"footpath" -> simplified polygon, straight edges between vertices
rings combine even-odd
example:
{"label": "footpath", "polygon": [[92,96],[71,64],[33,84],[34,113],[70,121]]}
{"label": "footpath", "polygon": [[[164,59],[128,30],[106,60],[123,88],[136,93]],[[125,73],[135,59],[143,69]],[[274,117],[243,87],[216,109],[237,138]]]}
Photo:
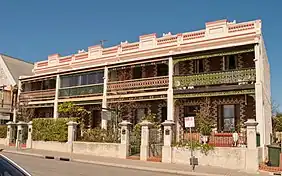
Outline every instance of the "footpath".
{"label": "footpath", "polygon": [[205,166],[197,166],[193,172],[190,165],[178,164],[169,164],[157,162],[141,161],[137,160],[123,159],[116,158],[95,156],[91,155],[75,154],[71,153],[50,151],[46,150],[30,149],[17,149],[14,147],[8,147],[0,144],[0,148],[4,148],[3,153],[8,153],[24,155],[43,158],[48,159],[53,159],[72,162],[76,162],[107,166],[110,167],[116,167],[147,171],[160,172],[174,174],[194,176],[250,176],[261,175],[265,176],[270,174],[266,173],[261,173],[253,174],[247,173],[243,171],[230,169],[226,169],[217,167]]}

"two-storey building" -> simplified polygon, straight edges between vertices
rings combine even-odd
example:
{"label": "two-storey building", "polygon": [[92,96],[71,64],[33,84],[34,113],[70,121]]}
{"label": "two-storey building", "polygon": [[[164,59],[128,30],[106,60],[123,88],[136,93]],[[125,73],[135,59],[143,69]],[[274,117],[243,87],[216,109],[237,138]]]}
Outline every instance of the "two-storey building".
{"label": "two-storey building", "polygon": [[67,56],[56,54],[48,56],[48,60],[35,63],[33,76],[24,76],[20,78],[21,89],[20,94],[20,103],[26,103],[28,108],[35,107],[36,117],[43,117],[58,118],[58,104],[69,101],[79,104],[92,111],[93,121],[92,127],[99,126],[106,128],[108,119],[100,112],[109,108],[113,109],[123,103],[123,117],[128,119],[134,124],[138,123],[144,114],[151,112],[156,114],[160,121],[173,120],[176,124],[178,137],[183,131],[183,119],[187,116],[194,116],[197,110],[202,106],[204,101],[209,103],[210,115],[216,120],[216,131],[220,133],[230,132],[233,128],[240,132],[244,122],[249,118],[257,119],[261,145],[270,144],[270,135],[272,130],[271,117],[270,71],[262,34],[262,24],[260,20],[240,23],[230,22],[226,20],[220,20],[206,23],[204,30],[174,34],[168,33],[158,38],[156,34],[141,35],[138,42],[131,43],[126,41],[117,46],[104,48],[99,45],[89,47],[87,51],[82,50],[75,54]]}
{"label": "two-storey building", "polygon": [[0,54],[0,124],[5,124],[9,121],[12,120],[16,120],[12,118],[15,117],[15,109],[17,105],[17,89],[18,91],[17,85],[19,77],[19,76],[24,75],[32,75],[33,64],[27,62],[20,59],[9,56],[4,54]]}

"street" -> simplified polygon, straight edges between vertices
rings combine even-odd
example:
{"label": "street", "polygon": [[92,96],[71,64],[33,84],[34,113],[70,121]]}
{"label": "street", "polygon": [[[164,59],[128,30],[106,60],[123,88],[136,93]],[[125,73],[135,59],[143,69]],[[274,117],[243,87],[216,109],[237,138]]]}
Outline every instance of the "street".
{"label": "street", "polygon": [[4,154],[8,157],[14,161],[33,175],[38,176],[79,176],[91,176],[95,175],[110,176],[114,175],[121,176],[128,176],[132,175],[137,176],[171,176],[176,174],[169,174],[152,172],[121,168],[104,166],[89,164],[80,163],[64,161],[51,160],[34,157],[20,155],[10,154]]}

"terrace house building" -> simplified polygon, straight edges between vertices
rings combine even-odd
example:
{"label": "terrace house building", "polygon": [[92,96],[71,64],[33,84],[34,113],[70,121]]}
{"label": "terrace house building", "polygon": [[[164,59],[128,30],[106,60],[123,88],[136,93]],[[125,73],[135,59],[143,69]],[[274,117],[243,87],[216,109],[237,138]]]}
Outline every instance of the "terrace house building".
{"label": "terrace house building", "polygon": [[229,133],[233,129],[240,131],[244,122],[249,118],[255,119],[258,123],[257,129],[260,134],[260,145],[270,144],[270,135],[272,130],[271,113],[270,70],[262,33],[262,24],[260,20],[238,23],[225,20],[218,21],[206,22],[204,30],[175,34],[167,33],[160,37],[155,34],[141,35],[138,42],[131,43],[126,41],[117,46],[105,48],[99,45],[89,47],[87,51],[82,50],[72,55],[64,56],[57,54],[50,55],[47,60],[35,63],[32,76],[21,76],[19,84],[21,88],[19,92],[20,103],[27,103],[28,107],[35,108],[35,117],[58,118],[58,104],[70,101],[83,106],[87,109],[92,111],[92,127],[98,127],[107,128],[108,117],[103,115],[103,110],[116,108],[121,104],[125,105],[125,110],[122,114],[134,124],[138,123],[144,114],[155,113],[160,121],[171,120],[175,122],[177,137],[183,133],[183,119],[187,116],[195,116],[197,110],[203,105],[203,101],[207,100],[210,106],[210,115],[216,120],[216,133]]}

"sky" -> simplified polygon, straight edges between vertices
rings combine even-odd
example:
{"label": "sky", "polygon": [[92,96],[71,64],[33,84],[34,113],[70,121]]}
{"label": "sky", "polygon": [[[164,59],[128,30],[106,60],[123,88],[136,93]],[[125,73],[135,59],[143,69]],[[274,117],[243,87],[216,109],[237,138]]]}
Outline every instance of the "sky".
{"label": "sky", "polygon": [[239,22],[261,19],[263,24],[263,33],[271,69],[272,98],[279,106],[282,111],[282,82],[280,78],[282,74],[281,64],[282,64],[281,52],[282,31],[281,33],[282,21],[282,1],[280,0],[177,0],[100,0],[19,0],[0,0],[0,53],[24,59],[24,60],[33,62],[42,60],[46,60],[48,55],[56,53],[63,55],[68,55],[76,52],[80,49],[86,49],[90,46],[98,44],[100,40],[107,40],[104,47],[120,44],[121,41],[127,40],[133,42],[138,40],[139,35],[153,33],[160,35],[167,32],[176,33],[188,32],[205,28],[205,22],[222,19],[235,20]]}

